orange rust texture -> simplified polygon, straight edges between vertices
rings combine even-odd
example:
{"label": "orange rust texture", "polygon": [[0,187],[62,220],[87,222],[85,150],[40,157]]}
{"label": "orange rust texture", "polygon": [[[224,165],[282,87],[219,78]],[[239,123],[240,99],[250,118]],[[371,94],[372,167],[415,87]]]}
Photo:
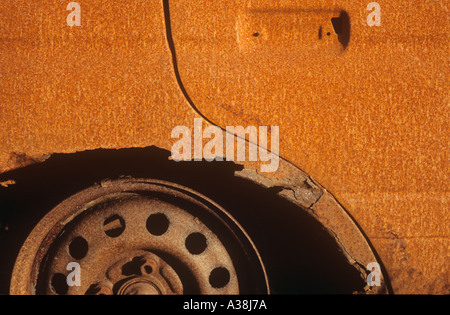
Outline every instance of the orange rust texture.
{"label": "orange rust texture", "polygon": [[[381,27],[369,27],[366,22],[368,1],[302,1],[297,3],[285,0],[218,3],[204,0],[191,5],[189,1],[176,1],[171,4],[172,25],[180,72],[187,91],[201,113],[222,127],[231,124],[280,125],[280,154],[297,165],[333,193],[362,227],[385,263],[396,293],[449,293],[448,250],[449,246],[448,175],[448,87],[449,75],[448,52],[448,23],[449,7],[442,1],[379,1],[382,8]],[[319,42],[316,34],[302,24],[292,27],[304,15],[308,22],[315,23],[320,19],[309,18],[305,12],[315,11],[319,17],[337,9],[347,10],[351,20],[351,40],[344,53],[336,53],[336,37],[325,37]],[[265,13],[266,25],[252,23],[253,30],[239,24],[255,11]],[[295,35],[280,39],[278,47],[271,46],[267,49],[259,42],[280,34],[288,27]],[[274,23],[268,12],[272,12],[278,23]],[[330,31],[329,24],[324,26],[324,33]],[[257,32],[259,37],[249,36]]]}
{"label": "orange rust texture", "polygon": [[178,125],[193,126],[194,112],[187,106],[174,78],[171,58],[165,35],[164,16],[161,3],[134,1],[78,1],[82,11],[82,27],[69,27],[66,22],[68,1],[3,1],[0,10],[0,151],[0,171],[23,165],[16,162],[18,156],[41,157],[54,152],[72,152],[98,148],[139,147],[151,145],[166,146],[172,127]]}
{"label": "orange rust texture", "polygon": [[[377,251],[385,265],[395,293],[449,293],[448,251],[449,247],[448,175],[448,22],[449,8],[444,1],[380,1],[382,16],[381,27],[369,27],[366,23],[368,1],[334,0],[278,1],[240,1],[179,0],[170,2],[171,24],[179,71],[183,86],[200,113],[219,126],[280,125],[280,154],[310,175],[334,195],[357,221]],[[38,160],[52,152],[72,152],[98,148],[139,147],[153,145],[169,149],[174,141],[169,137],[173,127],[179,125],[193,126],[193,118],[198,116],[184,97],[176,80],[169,47],[167,43],[162,1],[78,1],[82,8],[82,27],[67,27],[65,1],[11,1],[2,1],[0,12],[0,170],[4,171],[21,165],[13,159]],[[328,20],[343,8],[351,18],[351,38],[345,52],[341,47]],[[323,38],[319,41],[313,25],[323,24]]]}

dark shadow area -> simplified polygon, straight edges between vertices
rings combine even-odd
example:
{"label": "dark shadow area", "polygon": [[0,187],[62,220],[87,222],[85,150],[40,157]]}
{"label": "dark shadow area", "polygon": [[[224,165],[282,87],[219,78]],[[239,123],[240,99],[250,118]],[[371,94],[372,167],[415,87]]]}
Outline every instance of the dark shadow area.
{"label": "dark shadow area", "polygon": [[16,184],[0,189],[0,224],[8,229],[2,229],[0,236],[0,293],[6,295],[9,291],[9,282],[13,266],[21,246],[32,229],[45,214],[66,198],[105,179],[113,179],[129,176],[137,178],[149,178],[165,180],[189,187],[205,195],[226,209],[244,228],[253,240],[261,254],[268,273],[271,290],[273,294],[348,294],[362,290],[365,284],[358,271],[348,263],[334,240],[323,227],[311,216],[300,208],[277,195],[277,188],[267,189],[247,180],[234,177],[234,172],[242,167],[230,162],[174,162],[169,160],[170,152],[154,147],[140,149],[100,150],[87,151],[73,154],[56,154],[43,163],[32,165],[0,175],[0,180],[13,179]]}
{"label": "dark shadow area", "polygon": [[340,17],[336,18],[332,18],[331,21],[336,34],[338,35],[338,39],[339,41],[342,45],[344,49],[346,49],[349,43],[350,39],[351,27],[350,22],[350,18],[347,12],[345,11],[341,11]]}

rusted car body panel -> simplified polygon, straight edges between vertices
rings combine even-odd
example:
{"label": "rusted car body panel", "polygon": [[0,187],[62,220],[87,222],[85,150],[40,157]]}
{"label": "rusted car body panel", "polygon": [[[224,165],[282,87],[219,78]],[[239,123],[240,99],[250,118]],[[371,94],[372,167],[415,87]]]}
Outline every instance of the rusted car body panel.
{"label": "rusted car body panel", "polygon": [[[194,129],[194,118],[204,118],[204,126],[214,124],[221,127],[243,125],[280,126],[280,155],[284,160],[277,172],[258,175],[258,163],[243,162],[245,174],[262,183],[274,182],[294,190],[299,183],[290,168],[300,169],[327,193],[326,198],[317,198],[305,206],[315,208],[324,225],[333,225],[345,244],[343,248],[351,248],[354,234],[339,230],[342,212],[333,212],[326,209],[345,208],[365,234],[383,262],[395,293],[447,294],[448,290],[449,213],[447,204],[448,188],[448,6],[440,1],[400,2],[382,2],[382,26],[368,27],[366,1],[187,1],[117,1],[79,1],[82,11],[82,27],[68,27],[66,23],[67,10],[59,1],[4,1],[0,9],[0,171],[4,173],[46,159],[54,153],[72,153],[100,148],[111,149],[156,146],[170,151],[173,142],[170,131],[179,124]],[[331,18],[339,17],[344,11],[349,17],[349,41],[344,46],[334,31]],[[292,197],[291,189],[283,192]]]}

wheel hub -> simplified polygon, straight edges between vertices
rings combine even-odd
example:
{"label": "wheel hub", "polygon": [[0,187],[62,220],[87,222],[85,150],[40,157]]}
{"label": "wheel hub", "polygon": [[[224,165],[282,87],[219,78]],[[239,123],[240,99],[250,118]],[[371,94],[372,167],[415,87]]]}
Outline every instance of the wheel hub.
{"label": "wheel hub", "polygon": [[100,279],[91,284],[86,292],[87,294],[104,295],[118,294],[119,295],[160,295],[183,294],[183,285],[178,275],[172,267],[155,254],[144,251],[135,251],[137,252],[126,253],[123,258],[118,260],[108,267],[97,279]]}

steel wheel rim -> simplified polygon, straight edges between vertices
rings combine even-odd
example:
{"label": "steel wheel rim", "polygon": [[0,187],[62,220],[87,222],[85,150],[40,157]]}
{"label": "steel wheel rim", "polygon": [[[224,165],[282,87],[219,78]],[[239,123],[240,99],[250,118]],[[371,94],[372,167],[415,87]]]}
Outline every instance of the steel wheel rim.
{"label": "steel wheel rim", "polygon": [[[121,294],[132,286],[128,292],[164,294],[212,294],[269,293],[268,278],[259,253],[244,229],[222,208],[206,197],[186,187],[162,181],[145,179],[125,179],[114,181],[109,181],[83,191],[64,201],[45,216],[34,229],[26,241],[15,264],[11,284],[11,294]],[[78,262],[86,279],[79,287],[67,287],[67,292],[59,291],[54,282],[55,274],[67,275],[65,268],[69,262]],[[136,272],[127,275],[107,274],[114,264],[118,270],[133,260],[142,263],[138,260],[152,260],[156,265],[153,273],[147,274],[135,266]],[[168,225],[152,227],[152,222],[158,221],[156,216],[168,220]],[[82,249],[84,240],[87,246],[86,254]]]}

